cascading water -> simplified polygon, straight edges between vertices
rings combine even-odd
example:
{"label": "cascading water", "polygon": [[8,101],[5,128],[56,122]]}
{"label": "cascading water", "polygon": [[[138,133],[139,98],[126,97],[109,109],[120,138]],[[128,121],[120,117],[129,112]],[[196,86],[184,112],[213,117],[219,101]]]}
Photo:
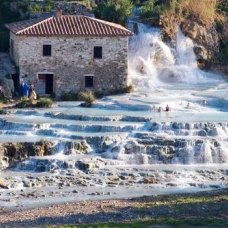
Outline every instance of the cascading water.
{"label": "cascading water", "polygon": [[161,33],[159,29],[155,28],[149,28],[142,24],[138,23],[138,35],[133,37],[130,43],[130,70],[132,77],[133,83],[139,91],[146,87],[153,88],[157,86],[166,86],[170,83],[183,83],[196,84],[204,82],[214,82],[219,79],[216,75],[204,72],[197,68],[197,64],[196,57],[193,50],[194,46],[193,42],[191,39],[184,36],[180,29],[178,29],[176,36],[175,48],[171,49],[168,45],[163,42],[161,38]]}
{"label": "cascading water", "polygon": [[194,51],[193,52],[194,45],[193,41],[189,38],[184,36],[184,35],[181,31],[179,27],[176,36],[176,64],[179,65],[187,65],[189,68],[196,69],[197,67],[196,57]]}
{"label": "cascading water", "polygon": [[[179,28],[176,35],[175,48],[171,49],[168,45],[163,42],[161,38],[161,31],[157,28],[149,28],[143,24],[138,23],[138,34],[131,39],[130,46],[130,55],[129,60],[130,64],[130,68],[133,84],[138,92],[144,92],[148,104],[150,99],[155,101],[151,103],[151,110],[156,111],[156,105],[164,106],[167,101],[172,107],[173,111],[177,113],[181,110],[183,115],[190,115],[186,112],[201,112],[201,110],[206,109],[210,112],[210,106],[215,102],[208,99],[208,97],[202,97],[202,90],[209,91],[216,85],[225,83],[219,75],[214,74],[198,69],[197,64],[196,57],[194,53],[194,44],[192,40],[184,36]],[[170,122],[158,124],[152,122],[150,129],[132,134],[132,133],[125,139],[124,143],[116,143],[120,147],[118,158],[124,160],[128,163],[145,164],[156,164],[160,163],[171,164],[190,164],[203,163],[207,164],[220,163],[227,163],[228,150],[227,143],[228,139],[227,130],[227,124],[218,124],[196,123],[191,126],[191,123],[186,123]],[[165,118],[169,120],[168,113]],[[185,96],[182,94],[183,89]]]}

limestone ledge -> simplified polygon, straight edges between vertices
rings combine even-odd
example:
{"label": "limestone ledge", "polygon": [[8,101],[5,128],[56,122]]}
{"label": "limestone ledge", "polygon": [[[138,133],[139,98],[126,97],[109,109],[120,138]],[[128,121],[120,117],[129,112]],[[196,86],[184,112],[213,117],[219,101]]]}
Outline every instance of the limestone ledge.
{"label": "limestone ledge", "polygon": [[89,145],[83,140],[82,141],[62,142],[46,141],[42,140],[44,141],[35,142],[31,142],[9,143],[4,143],[0,144],[0,169],[2,169],[10,167],[14,167],[20,162],[35,156],[39,156],[41,157],[50,155],[54,155],[62,150],[64,154],[81,153],[88,153],[90,149]]}

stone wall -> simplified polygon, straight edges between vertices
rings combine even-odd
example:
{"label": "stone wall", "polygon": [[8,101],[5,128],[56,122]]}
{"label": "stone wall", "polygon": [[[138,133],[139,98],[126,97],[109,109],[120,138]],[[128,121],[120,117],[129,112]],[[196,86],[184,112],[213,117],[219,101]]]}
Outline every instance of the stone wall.
{"label": "stone wall", "polygon": [[[96,91],[100,91],[123,88],[129,85],[130,81],[128,77],[128,37],[45,37],[28,37],[18,36],[17,39],[19,56],[20,78],[22,79],[31,81],[36,87],[39,84],[38,73],[54,73],[54,92],[58,98],[61,94],[72,91],[77,92],[85,88],[84,76],[89,75],[94,75],[94,86],[92,89]],[[94,46],[102,46],[103,55],[102,59],[93,59],[93,52]],[[43,44],[48,44],[52,45],[52,56],[48,57],[43,57]]]}
{"label": "stone wall", "polygon": [[[9,41],[10,45],[10,56],[17,66],[19,65],[19,37],[18,37],[14,34],[11,32],[10,33],[10,43]],[[11,40],[13,40],[13,48],[12,45]]]}

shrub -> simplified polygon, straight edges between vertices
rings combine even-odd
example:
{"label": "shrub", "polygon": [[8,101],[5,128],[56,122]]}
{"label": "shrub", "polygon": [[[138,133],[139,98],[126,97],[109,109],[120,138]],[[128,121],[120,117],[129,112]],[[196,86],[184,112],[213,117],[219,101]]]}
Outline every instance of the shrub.
{"label": "shrub", "polygon": [[37,12],[41,12],[42,10],[41,6],[39,4],[35,3],[34,4],[30,4],[28,7],[28,12],[33,13]]}
{"label": "shrub", "polygon": [[180,23],[181,19],[180,15],[175,12],[174,10],[170,9],[164,12],[162,16],[161,21],[163,28],[164,33],[170,38],[173,40],[175,39],[177,27],[176,26]]}
{"label": "shrub", "polygon": [[176,38],[175,37],[176,30],[175,25],[179,24],[183,21],[187,19],[193,20],[207,27],[208,28],[215,24],[213,23],[217,20],[220,24],[224,22],[225,18],[218,10],[219,2],[218,0],[204,0],[199,2],[199,0],[170,0],[170,4],[168,8],[162,13],[161,22],[162,26],[163,24],[164,32],[172,39]]}
{"label": "shrub", "polygon": [[217,0],[205,0],[200,2],[200,4],[199,5],[199,0],[181,0],[179,4],[179,10],[184,13],[182,14],[186,17],[187,16],[192,16],[197,19],[201,22],[207,26],[209,26],[214,23],[214,22],[217,17]]}
{"label": "shrub", "polygon": [[22,99],[20,102],[15,105],[15,108],[28,108],[32,106],[32,101],[28,99]]}
{"label": "shrub", "polygon": [[54,10],[54,0],[45,0],[44,4],[45,3],[44,9],[46,12],[50,12],[53,8]]}
{"label": "shrub", "polygon": [[220,0],[218,6],[218,10],[225,13],[228,13],[228,4],[227,0]]}
{"label": "shrub", "polygon": [[37,108],[35,107],[40,108],[49,108],[53,105],[53,101],[51,99],[47,98],[40,98],[39,100],[35,101],[33,101],[29,99],[23,99],[18,103],[15,105],[15,108]]}
{"label": "shrub", "polygon": [[155,0],[148,0],[141,8],[140,17],[143,19],[145,19],[158,16],[167,8],[167,6],[163,4],[159,5],[155,5]]}
{"label": "shrub", "polygon": [[140,17],[144,19],[145,18],[149,18],[153,16],[154,8],[155,8],[154,4],[154,0],[150,0],[146,2],[141,8]]}
{"label": "shrub", "polygon": [[53,105],[53,101],[49,98],[40,98],[35,105],[36,107],[40,107],[40,108],[44,107],[45,108],[49,108]]}
{"label": "shrub", "polygon": [[88,107],[92,106],[92,104],[96,101],[96,97],[92,91],[81,91],[83,92],[79,92],[78,97],[78,99],[81,101],[83,101],[86,102],[81,105],[84,106]]}
{"label": "shrub", "polygon": [[128,19],[131,15],[133,10],[133,5],[131,0],[105,0],[100,3],[99,2],[97,6],[94,10],[96,17],[109,21],[125,25]]}

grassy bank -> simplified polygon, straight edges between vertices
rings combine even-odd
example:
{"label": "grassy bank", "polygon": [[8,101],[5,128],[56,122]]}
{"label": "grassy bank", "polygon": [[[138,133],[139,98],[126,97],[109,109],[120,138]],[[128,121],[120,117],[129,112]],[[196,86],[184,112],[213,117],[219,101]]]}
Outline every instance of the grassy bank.
{"label": "grassy bank", "polygon": [[85,201],[51,205],[49,206],[31,209],[28,208],[23,210],[19,209],[15,211],[10,211],[4,208],[0,214],[0,222],[2,227],[56,227],[60,228],[67,227],[73,228],[80,227],[102,228],[106,227],[137,227],[141,228],[146,227],[162,227],[166,226],[171,227],[228,227],[228,189],[222,189],[211,191],[194,193],[161,195],[119,200],[109,199],[103,200]]}
{"label": "grassy bank", "polygon": [[[223,190],[185,194],[152,196],[126,200],[109,200],[96,202],[96,206],[92,207],[95,202],[89,202],[83,203],[83,209],[80,214],[70,215],[76,221],[75,225],[55,226],[56,227],[74,228],[79,227],[97,228],[120,227],[138,227],[142,228],[147,227],[162,227],[166,226],[171,227],[228,227],[228,189],[221,189]],[[78,205],[74,208],[75,210],[80,206]]]}
{"label": "grassy bank", "polygon": [[92,224],[84,226],[65,226],[65,228],[75,228],[79,227],[90,228],[111,228],[115,227],[126,228],[132,227],[133,228],[147,228],[152,226],[155,227],[159,226],[160,227],[168,226],[169,227],[198,227],[227,227],[228,225],[227,219],[223,218],[224,219],[218,218],[203,218],[205,219],[198,218],[200,219],[190,218],[186,219],[184,218],[178,219],[174,218],[170,217],[172,218],[157,218],[159,219],[138,220],[130,222],[116,223],[110,223],[96,224],[94,225]]}

